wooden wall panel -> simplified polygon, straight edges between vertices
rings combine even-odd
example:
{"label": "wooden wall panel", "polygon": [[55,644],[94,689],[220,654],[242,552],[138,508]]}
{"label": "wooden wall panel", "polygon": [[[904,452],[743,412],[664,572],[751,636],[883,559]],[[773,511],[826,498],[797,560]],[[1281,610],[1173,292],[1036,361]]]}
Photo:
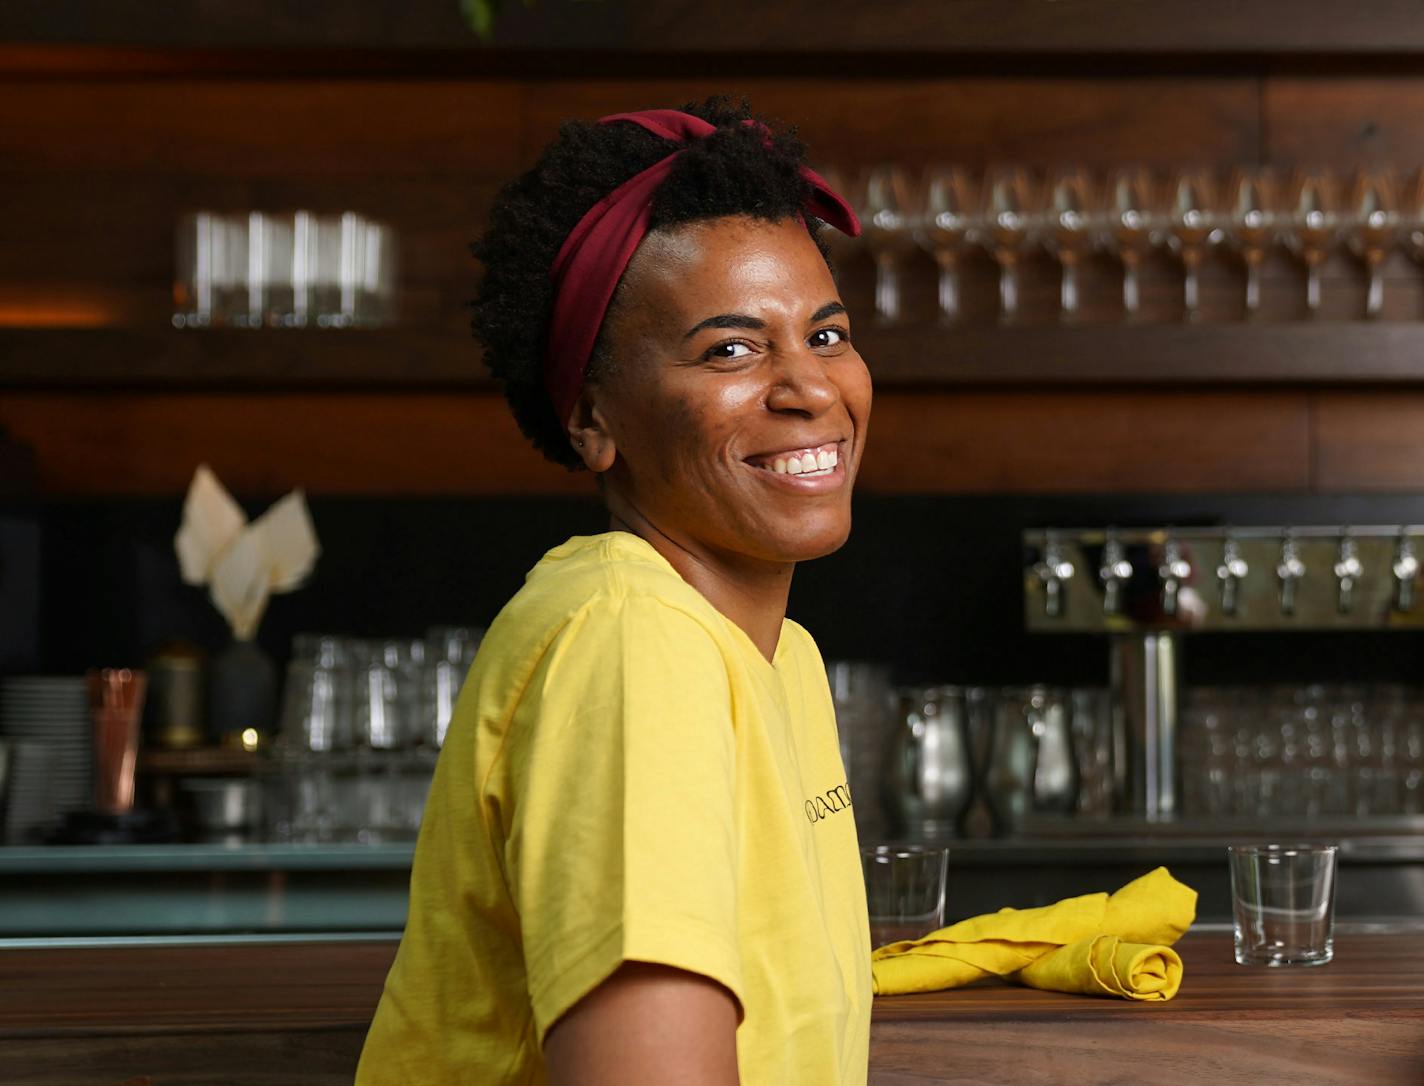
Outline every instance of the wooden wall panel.
{"label": "wooden wall panel", "polygon": [[1075,392],[1056,393],[894,394],[877,398],[862,480],[866,490],[885,493],[949,492],[1157,492],[1302,490],[1309,485],[1308,415],[1305,397],[1293,393]]}
{"label": "wooden wall panel", "polygon": [[1262,105],[1266,156],[1269,161],[1298,165],[1323,165],[1347,169],[1364,164],[1390,164],[1410,168],[1424,165],[1424,81],[1414,75],[1377,78],[1270,78],[1264,81]]}
{"label": "wooden wall panel", "polygon": [[[250,495],[277,494],[297,485],[322,494],[455,494],[590,493],[589,478],[547,463],[526,445],[497,394],[339,394],[229,395],[120,393],[104,395],[22,394],[0,398],[0,427],[35,450],[41,488],[52,494],[179,494],[199,462],[208,462],[233,490]],[[874,493],[1284,490],[1309,486],[1307,408],[1304,395],[1267,393],[985,393],[929,395],[886,393],[877,398],[860,488]]]}
{"label": "wooden wall panel", "polygon": [[1317,394],[1313,399],[1313,443],[1315,451],[1314,477],[1317,488],[1328,490],[1393,490],[1424,489],[1424,392],[1412,391],[1383,396],[1341,391]]}
{"label": "wooden wall panel", "polygon": [[111,170],[193,172],[256,176],[323,173],[421,175],[451,172],[503,177],[518,164],[523,87],[515,82],[312,81],[177,81],[12,83],[0,97],[0,173],[18,170]]}
{"label": "wooden wall panel", "polygon": [[530,90],[526,157],[554,134],[560,120],[655,106],[667,106],[710,93],[746,94],[759,111],[797,125],[817,161],[857,165],[885,161],[916,165],[937,161],[958,161],[974,165],[1009,160],[1044,166],[1076,161],[1092,166],[1138,161],[1160,166],[1193,162],[1222,165],[1254,160],[1259,151],[1258,84],[1252,79],[949,78],[892,80],[734,78],[588,82],[560,81],[533,85]]}
{"label": "wooden wall panel", "polygon": [[251,496],[276,495],[298,485],[313,493],[367,495],[588,493],[590,479],[545,462],[522,438],[499,395],[282,394],[278,395],[165,394],[15,395],[0,398],[0,424],[12,438],[35,448],[40,485],[47,494],[134,495],[182,494],[199,462],[207,462],[231,490]]}

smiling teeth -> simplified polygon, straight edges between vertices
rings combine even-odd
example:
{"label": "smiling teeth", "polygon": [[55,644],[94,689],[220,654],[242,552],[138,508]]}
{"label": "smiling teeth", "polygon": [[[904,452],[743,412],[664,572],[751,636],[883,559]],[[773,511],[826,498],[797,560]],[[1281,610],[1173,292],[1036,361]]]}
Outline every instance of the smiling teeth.
{"label": "smiling teeth", "polygon": [[807,452],[800,455],[776,459],[769,466],[772,471],[778,474],[817,476],[829,474],[834,471],[838,464],[838,451],[834,449],[827,450],[823,449],[815,453]]}

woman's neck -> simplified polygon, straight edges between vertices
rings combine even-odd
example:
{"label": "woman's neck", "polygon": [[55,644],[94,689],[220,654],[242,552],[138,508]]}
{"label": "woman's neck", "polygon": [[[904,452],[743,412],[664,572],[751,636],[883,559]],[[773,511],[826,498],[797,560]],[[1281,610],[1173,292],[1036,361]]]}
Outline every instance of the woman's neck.
{"label": "woman's neck", "polygon": [[691,546],[668,535],[631,507],[611,511],[610,530],[629,532],[645,540],[667,560],[685,581],[702,594],[718,611],[744,631],[765,658],[773,661],[785,616],[794,563],[768,563],[731,556]]}

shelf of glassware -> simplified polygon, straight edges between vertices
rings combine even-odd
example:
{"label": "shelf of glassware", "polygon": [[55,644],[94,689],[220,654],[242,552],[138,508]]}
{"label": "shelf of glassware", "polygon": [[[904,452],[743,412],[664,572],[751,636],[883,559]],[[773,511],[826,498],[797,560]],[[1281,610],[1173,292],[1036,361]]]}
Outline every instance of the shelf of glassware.
{"label": "shelf of glassware", "polygon": [[[1312,321],[1264,323],[963,324],[949,327],[923,323],[892,325],[865,320],[856,327],[857,345],[881,383],[911,385],[1357,383],[1424,383],[1424,321]],[[401,329],[322,331],[11,329],[0,330],[0,387],[55,390],[97,388],[182,388],[323,389],[377,387],[492,389],[477,348],[466,334]]]}

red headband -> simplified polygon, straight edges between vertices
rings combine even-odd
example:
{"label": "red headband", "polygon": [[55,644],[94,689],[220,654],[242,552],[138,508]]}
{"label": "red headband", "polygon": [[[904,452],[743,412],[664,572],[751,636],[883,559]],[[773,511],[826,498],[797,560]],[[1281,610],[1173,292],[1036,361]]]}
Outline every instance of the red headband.
{"label": "red headband", "polygon": [[[555,297],[550,327],[544,383],[561,424],[566,424],[580,394],[588,362],[612,295],[636,248],[647,233],[652,201],[681,151],[676,151],[629,179],[592,207],[571,231],[553,262],[551,273]],[[677,110],[650,110],[606,116],[597,123],[632,122],[663,138],[686,145],[715,133],[715,125]],[[813,187],[803,209],[852,237],[860,234],[860,224],[851,206],[815,172],[802,165],[799,172]]]}

